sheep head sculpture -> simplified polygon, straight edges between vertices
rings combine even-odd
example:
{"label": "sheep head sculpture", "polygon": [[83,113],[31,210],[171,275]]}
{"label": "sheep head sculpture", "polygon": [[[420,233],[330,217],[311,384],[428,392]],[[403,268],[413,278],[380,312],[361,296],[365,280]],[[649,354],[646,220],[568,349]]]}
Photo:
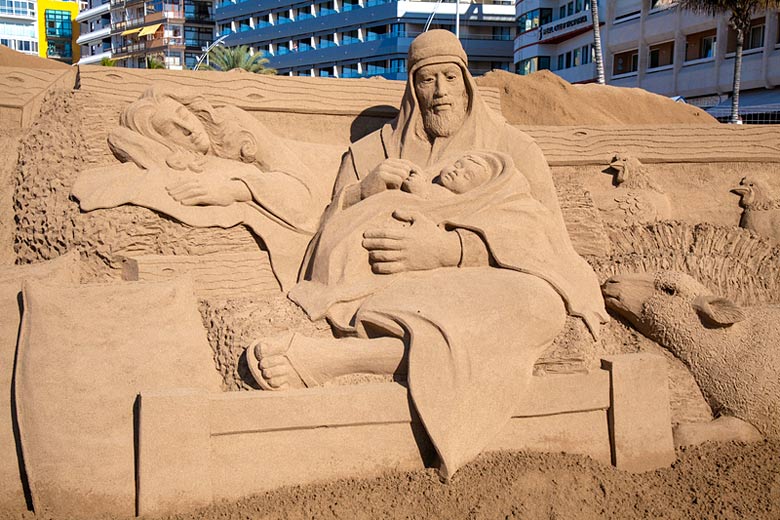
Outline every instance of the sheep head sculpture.
{"label": "sheep head sculpture", "polygon": [[618,275],[607,280],[602,287],[607,308],[628,320],[637,330],[669,350],[687,365],[714,412],[739,418],[752,424],[765,436],[780,439],[780,351],[776,346],[780,341],[780,306],[761,306],[742,308],[725,298],[715,295],[695,279],[683,273],[671,271],[651,273]]}

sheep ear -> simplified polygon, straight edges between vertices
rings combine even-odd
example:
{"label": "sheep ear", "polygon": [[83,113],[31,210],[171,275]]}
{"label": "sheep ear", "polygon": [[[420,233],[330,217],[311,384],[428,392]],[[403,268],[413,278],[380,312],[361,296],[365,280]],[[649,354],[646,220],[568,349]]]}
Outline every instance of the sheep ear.
{"label": "sheep ear", "polygon": [[703,320],[717,326],[729,326],[744,320],[746,317],[743,309],[728,299],[711,295],[701,295],[694,300],[693,306]]}

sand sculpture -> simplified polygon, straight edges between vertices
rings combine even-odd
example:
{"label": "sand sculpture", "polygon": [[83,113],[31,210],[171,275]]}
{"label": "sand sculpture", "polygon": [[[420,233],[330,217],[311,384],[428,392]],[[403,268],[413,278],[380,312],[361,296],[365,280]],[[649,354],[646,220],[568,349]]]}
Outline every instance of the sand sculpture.
{"label": "sand sculpture", "polygon": [[776,197],[767,180],[761,174],[752,174],[743,178],[738,186],[731,190],[740,195],[740,206],[744,209],[739,222],[740,226],[776,241],[780,241],[780,198]]}
{"label": "sand sculpture", "polygon": [[[777,321],[780,310],[777,306],[761,306],[742,308],[728,299],[714,295],[689,275],[673,271],[615,276],[606,281],[603,290],[608,307],[627,319],[642,333],[667,348],[687,364],[712,407],[718,413],[747,421],[769,438],[780,437],[780,358],[775,347],[780,337]],[[722,428],[722,422],[716,426]]]}
{"label": "sand sculpture", "polygon": [[[29,282],[20,298],[29,300],[29,333],[20,345],[17,381],[25,399],[50,401],[44,407],[20,406],[21,441],[8,428],[0,448],[26,450],[35,507],[83,514],[153,512],[236,498],[287,484],[435,465],[446,479],[482,450],[526,449],[580,453],[635,472],[667,466],[674,460],[670,425],[695,413],[678,399],[698,399],[680,383],[682,368],[673,372],[671,413],[666,360],[619,324],[608,323],[593,266],[601,279],[623,271],[680,267],[744,302],[776,301],[778,248],[752,232],[734,227],[739,217],[729,187],[755,168],[776,173],[780,155],[770,132],[752,128],[590,127],[511,127],[486,107],[497,107],[500,93],[479,90],[466,70],[465,53],[449,32],[431,31],[414,42],[410,59],[410,76],[397,118],[363,139],[358,115],[388,113],[364,108],[400,96],[401,82],[323,80],[316,78],[233,79],[226,90],[220,76],[81,68],[80,92],[53,92],[43,103],[47,121],[63,127],[36,125],[22,147],[16,196],[17,262],[39,261],[73,249],[82,253],[81,282],[112,279],[107,287],[56,288]],[[248,285],[161,280],[165,271],[229,272],[232,281],[267,267],[270,282],[251,286],[264,296],[247,305]],[[94,359],[102,360],[104,338],[91,342],[88,320],[106,321],[120,336],[121,363],[99,360],[107,372],[85,382],[74,376]],[[677,429],[677,443],[726,437],[756,439],[756,429],[726,416],[708,425]],[[166,297],[186,320],[167,325],[162,315],[147,316],[143,342],[166,345],[158,363],[136,346],[131,313],[167,305]],[[279,139],[311,111],[324,86],[350,93],[329,97],[305,143]],[[46,428],[56,413],[84,422],[84,436],[72,451],[59,448],[74,431]],[[224,390],[257,387],[275,391],[221,392],[195,311],[198,304]],[[90,443],[99,444],[103,466],[74,481],[69,467],[89,467]],[[89,385],[95,397],[113,403],[107,410],[62,397]],[[714,143],[706,161],[746,161],[722,176],[723,164],[702,164],[700,131]],[[63,326],[57,315],[79,322],[71,342],[56,341],[46,332]],[[18,501],[21,458],[0,468]],[[359,382],[366,373],[409,382],[338,386],[340,379]],[[73,153],[47,153],[47,143],[63,138],[74,143]],[[361,107],[329,126],[340,103]],[[311,317],[327,319],[311,323],[282,295],[288,293]],[[95,262],[109,264],[113,277],[96,278]],[[81,110],[88,115],[72,126],[61,114]],[[97,503],[56,494],[58,486],[72,496],[101,495]],[[279,113],[265,110],[281,84]],[[318,91],[300,99],[288,94],[296,89]],[[88,306],[89,298],[105,299],[104,305]],[[699,395],[705,419],[712,414]],[[303,98],[306,110],[291,114]],[[66,195],[75,194],[83,214]]]}

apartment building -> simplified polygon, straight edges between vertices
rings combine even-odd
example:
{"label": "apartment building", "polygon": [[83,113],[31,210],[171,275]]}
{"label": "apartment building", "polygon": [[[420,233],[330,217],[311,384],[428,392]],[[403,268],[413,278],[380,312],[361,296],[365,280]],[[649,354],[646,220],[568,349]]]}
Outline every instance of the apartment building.
{"label": "apartment building", "polygon": [[193,67],[204,48],[214,40],[214,6],[212,0],[110,0],[110,27],[112,59],[121,61],[120,65],[132,68],[145,68],[149,59],[161,62],[166,68],[177,70]]}
{"label": "apartment building", "polygon": [[22,53],[37,55],[39,50],[36,2],[31,0],[0,0],[0,44]]}
{"label": "apartment building", "polygon": [[75,20],[81,6],[79,3],[73,1],[49,0],[37,0],[38,52],[40,57],[55,59],[70,64],[78,62],[80,55],[80,49],[75,43],[79,33],[79,27]]}
{"label": "apartment building", "polygon": [[[638,87],[666,96],[679,96],[708,110],[722,120],[728,115],[732,88],[736,39],[735,31],[729,26],[728,16],[713,17],[700,15],[678,8],[673,0],[602,0],[599,4],[603,56],[607,83],[615,86]],[[522,0],[517,4],[518,34],[515,43],[515,65],[517,73],[524,74],[549,68],[571,83],[595,81],[596,73],[592,58],[593,26],[590,16],[588,0],[576,0],[553,2],[542,0]],[[780,14],[775,10],[756,12],[744,44],[740,109],[743,119],[748,121],[768,112],[780,113],[780,27]]]}
{"label": "apartment building", "polygon": [[516,5],[517,21],[517,34],[514,47],[514,69],[516,73],[525,75],[540,70],[553,70],[571,83],[593,81],[596,76],[595,66],[593,62],[593,25],[590,9],[590,0],[520,0]]}
{"label": "apartment building", "polygon": [[265,53],[279,73],[297,76],[315,76],[353,78],[379,75],[391,79],[407,79],[406,58],[409,45],[431,19],[430,28],[441,28],[456,31],[456,12],[460,11],[459,35],[469,58],[469,67],[473,74],[481,74],[493,69],[511,69],[515,11],[512,0],[479,0],[468,4],[442,3],[427,1],[366,0],[220,0],[215,15],[219,35],[227,35],[225,46],[249,45],[253,52]]}
{"label": "apartment building", "polygon": [[77,40],[77,44],[81,46],[81,58],[78,62],[79,65],[100,63],[105,58],[112,59],[111,36],[110,9],[109,0],[89,0],[87,8],[81,11],[75,19],[80,25],[80,35]]}

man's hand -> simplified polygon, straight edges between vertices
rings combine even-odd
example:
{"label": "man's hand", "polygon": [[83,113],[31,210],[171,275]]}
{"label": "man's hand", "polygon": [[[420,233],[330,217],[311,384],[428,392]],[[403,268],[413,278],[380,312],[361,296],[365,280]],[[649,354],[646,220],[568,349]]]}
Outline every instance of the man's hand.
{"label": "man's hand", "polygon": [[448,232],[420,213],[397,210],[392,215],[397,220],[411,225],[401,228],[368,230],[364,232],[362,246],[369,251],[369,260],[373,272],[379,274],[388,274],[408,271],[437,269],[435,268],[457,266],[460,260],[461,251],[460,240],[456,232]]}
{"label": "man's hand", "polygon": [[236,202],[242,202],[251,200],[251,194],[246,186],[242,181],[226,179],[205,174],[196,176],[181,182],[171,185],[166,188],[171,197],[182,204],[190,206],[199,205],[227,206]]}
{"label": "man's hand", "polygon": [[361,195],[361,200],[386,190],[399,189],[401,185],[413,169],[417,169],[415,165],[409,161],[404,159],[386,159],[370,172],[360,183]]}

